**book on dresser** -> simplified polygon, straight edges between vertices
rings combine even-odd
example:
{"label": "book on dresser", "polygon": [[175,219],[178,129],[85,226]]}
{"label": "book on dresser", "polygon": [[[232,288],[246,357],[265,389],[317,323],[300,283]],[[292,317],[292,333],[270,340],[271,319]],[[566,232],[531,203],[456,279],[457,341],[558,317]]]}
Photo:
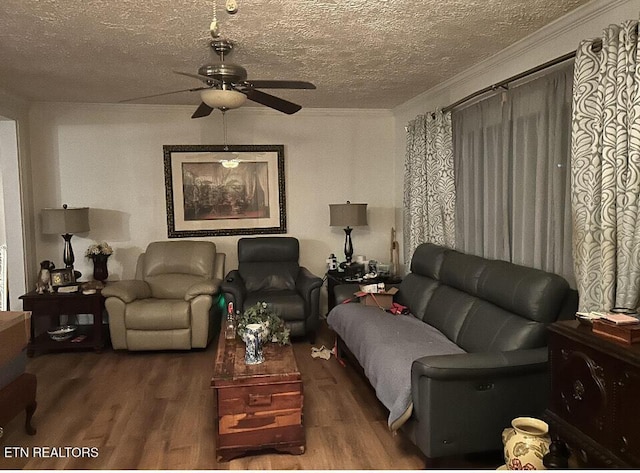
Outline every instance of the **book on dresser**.
{"label": "book on dresser", "polygon": [[640,342],[640,324],[618,324],[605,320],[599,319],[593,321],[593,326],[592,330],[594,334],[616,341],[622,342],[627,344],[631,344]]}

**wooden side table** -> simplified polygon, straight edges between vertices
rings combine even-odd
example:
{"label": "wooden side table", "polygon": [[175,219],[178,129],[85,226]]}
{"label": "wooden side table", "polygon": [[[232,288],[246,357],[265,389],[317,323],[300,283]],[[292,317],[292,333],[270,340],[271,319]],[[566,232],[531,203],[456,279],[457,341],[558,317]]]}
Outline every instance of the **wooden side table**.
{"label": "wooden side table", "polygon": [[[31,337],[27,349],[28,356],[32,356],[37,351],[48,351],[71,350],[91,348],[100,353],[104,345],[104,334],[103,321],[104,299],[100,292],[86,295],[79,292],[62,294],[56,293],[38,294],[34,291],[20,297],[23,302],[23,310],[31,312]],[[74,316],[80,314],[93,314],[93,325],[80,326],[74,337],[65,341],[54,341],[48,335],[47,330],[60,325],[60,315]]]}
{"label": "wooden side table", "polygon": [[582,325],[575,321],[562,321],[550,325],[549,352],[552,388],[549,408],[546,412],[546,418],[550,425],[554,441],[552,445],[554,451],[563,451],[562,443],[567,443],[581,464],[591,468],[640,468],[640,426],[637,421],[637,400],[640,395],[640,344],[627,345],[611,341],[592,333],[591,327]]}

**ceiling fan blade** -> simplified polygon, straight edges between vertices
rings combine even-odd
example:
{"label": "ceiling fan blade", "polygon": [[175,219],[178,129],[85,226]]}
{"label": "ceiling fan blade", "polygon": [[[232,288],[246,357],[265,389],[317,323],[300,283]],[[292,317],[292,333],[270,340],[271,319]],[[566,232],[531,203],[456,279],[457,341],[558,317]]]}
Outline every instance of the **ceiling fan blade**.
{"label": "ceiling fan blade", "polygon": [[272,95],[250,88],[241,91],[247,96],[247,98],[253,101],[287,114],[294,114],[302,108],[301,106]]}
{"label": "ceiling fan blade", "polygon": [[193,88],[180,90],[150,95],[133,98],[130,99],[120,100],[119,103],[123,103],[135,101],[150,98],[164,96],[172,94],[180,93],[185,92],[192,92],[207,89],[210,87],[199,87],[197,88]]}
{"label": "ceiling fan blade", "polygon": [[191,117],[192,119],[194,118],[198,118],[205,117],[209,115],[210,115],[213,110],[214,109],[203,102],[198,106],[198,107]]}
{"label": "ceiling fan blade", "polygon": [[202,81],[209,82],[213,84],[219,85],[222,83],[219,81],[211,77],[203,75],[184,72],[178,71],[173,71],[174,73],[185,76],[197,79]]}
{"label": "ceiling fan blade", "polygon": [[273,80],[251,80],[246,82],[256,88],[286,89],[316,89],[316,86],[312,83],[304,81]]}

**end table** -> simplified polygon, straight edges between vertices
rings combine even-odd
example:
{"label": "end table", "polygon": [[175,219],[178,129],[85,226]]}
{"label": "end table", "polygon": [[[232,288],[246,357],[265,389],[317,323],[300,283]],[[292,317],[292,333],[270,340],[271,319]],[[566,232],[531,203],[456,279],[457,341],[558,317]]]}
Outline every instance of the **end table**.
{"label": "end table", "polygon": [[402,278],[394,276],[380,277],[365,280],[362,278],[355,278],[348,276],[345,272],[329,270],[326,277],[327,281],[328,307],[328,312],[337,304],[335,290],[336,286],[348,284],[354,286],[354,293],[357,289],[357,286],[361,284],[370,284],[382,282],[389,285],[396,285],[402,282]]}
{"label": "end table", "polygon": [[[20,297],[23,302],[23,310],[31,312],[31,337],[27,349],[27,354],[31,357],[37,351],[49,351],[70,350],[92,348],[99,354],[104,346],[104,332],[103,321],[104,299],[99,291],[93,294],[84,294],[80,292],[72,293],[51,293],[39,294],[34,291]],[[81,326],[71,339],[63,341],[54,341],[48,335],[47,330],[60,325],[60,315],[74,316],[80,314],[93,314],[93,325]]]}

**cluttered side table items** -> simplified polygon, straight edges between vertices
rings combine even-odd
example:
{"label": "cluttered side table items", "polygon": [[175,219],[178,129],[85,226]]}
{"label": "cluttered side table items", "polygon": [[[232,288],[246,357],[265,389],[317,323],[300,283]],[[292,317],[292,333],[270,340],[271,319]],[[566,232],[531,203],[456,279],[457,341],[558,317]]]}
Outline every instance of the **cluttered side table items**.
{"label": "cluttered side table items", "polygon": [[[365,264],[354,263],[350,265],[345,269],[329,269],[326,273],[328,301],[328,311],[343,301],[346,297],[351,298],[358,291],[362,285],[378,284],[383,283],[385,287],[397,285],[402,282],[402,278],[390,274],[388,269],[390,265],[381,265],[374,262],[371,267],[372,271],[365,272]],[[377,272],[377,266],[381,266],[382,272]]]}

